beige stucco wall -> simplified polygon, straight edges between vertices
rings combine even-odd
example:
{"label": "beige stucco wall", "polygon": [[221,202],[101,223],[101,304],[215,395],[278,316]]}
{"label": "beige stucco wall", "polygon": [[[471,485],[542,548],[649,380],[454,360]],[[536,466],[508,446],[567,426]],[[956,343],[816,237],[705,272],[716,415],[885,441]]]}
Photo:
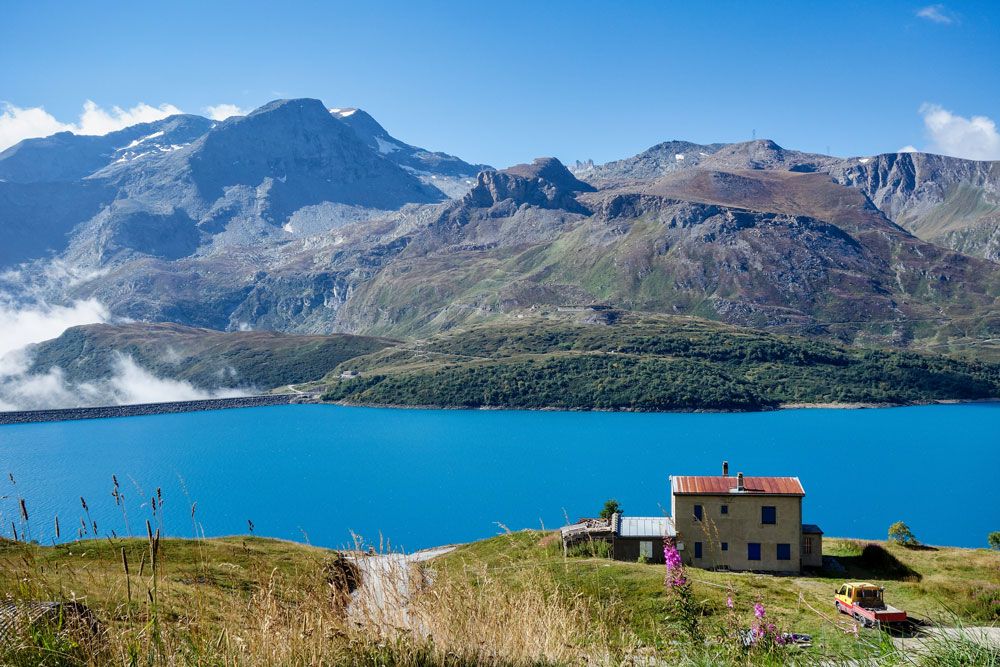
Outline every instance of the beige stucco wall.
{"label": "beige stucco wall", "polygon": [[[750,570],[788,572],[800,572],[801,524],[801,497],[745,495],[736,493],[724,495],[672,495],[672,514],[680,539],[684,544],[683,556],[686,563],[705,568],[726,567],[735,570]],[[761,524],[761,510],[763,506],[776,506],[776,525]],[[761,560],[748,561],[747,545],[751,542],[761,543]],[[777,560],[777,546],[780,542],[790,545],[790,560]],[[697,503],[703,506],[703,520],[699,522],[694,518],[694,507]],[[695,559],[695,542],[702,542],[702,559]],[[729,505],[728,514],[722,515],[720,509],[723,504]],[[721,551],[721,542],[728,542],[728,551]]]}

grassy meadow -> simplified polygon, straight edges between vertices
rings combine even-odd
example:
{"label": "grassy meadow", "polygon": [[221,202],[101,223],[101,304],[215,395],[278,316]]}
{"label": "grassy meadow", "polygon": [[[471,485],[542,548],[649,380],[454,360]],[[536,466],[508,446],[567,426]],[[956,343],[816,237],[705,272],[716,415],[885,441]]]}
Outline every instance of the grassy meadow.
{"label": "grassy meadow", "polygon": [[[953,626],[984,626],[1000,624],[1000,553],[954,548],[909,549],[896,545],[878,544],[890,558],[866,558],[865,542],[826,539],[823,553],[837,557],[845,572],[797,576],[773,576],[688,569],[702,638],[693,642],[680,627],[664,581],[664,566],[610,561],[581,550],[565,558],[556,532],[520,531],[469,544],[430,561],[410,562],[355,551],[349,561],[335,551],[256,537],[190,540],[161,539],[153,531],[144,539],[93,539],[47,546],[9,540],[0,542],[0,606],[39,600],[80,601],[93,612],[98,631],[81,630],[70,614],[46,624],[13,623],[0,643],[0,664],[11,665],[639,665],[838,664],[848,659],[871,665],[1000,665],[1000,653],[958,638],[913,654],[899,652],[886,632],[857,628],[846,616],[836,617],[830,604],[834,588],[845,579],[873,579],[885,585],[887,601],[908,610],[923,623]],[[733,632],[752,623],[754,603],[763,604],[767,619],[782,631],[812,634],[812,645],[745,649]],[[379,576],[365,574],[356,593],[349,594],[360,573],[377,571]],[[391,595],[389,579],[407,582]],[[376,571],[364,563],[389,563]],[[734,599],[734,610],[726,608],[727,595]]]}

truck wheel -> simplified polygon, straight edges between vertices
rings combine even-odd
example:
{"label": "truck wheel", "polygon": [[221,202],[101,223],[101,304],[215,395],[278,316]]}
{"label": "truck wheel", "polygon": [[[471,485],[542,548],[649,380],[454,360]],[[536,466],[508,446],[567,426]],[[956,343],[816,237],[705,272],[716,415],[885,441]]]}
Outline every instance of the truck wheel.
{"label": "truck wheel", "polygon": [[844,613],[844,609],[839,601],[836,601],[835,604],[836,609],[838,613]]}

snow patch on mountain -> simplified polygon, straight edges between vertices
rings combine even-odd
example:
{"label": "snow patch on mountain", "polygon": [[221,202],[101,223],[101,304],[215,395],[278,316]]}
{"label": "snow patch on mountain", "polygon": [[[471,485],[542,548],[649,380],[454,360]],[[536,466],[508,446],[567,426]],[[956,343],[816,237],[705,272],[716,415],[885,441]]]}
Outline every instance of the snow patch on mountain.
{"label": "snow patch on mountain", "polygon": [[402,149],[402,146],[394,142],[385,140],[385,139],[376,136],[374,138],[377,143],[379,153],[385,155]]}

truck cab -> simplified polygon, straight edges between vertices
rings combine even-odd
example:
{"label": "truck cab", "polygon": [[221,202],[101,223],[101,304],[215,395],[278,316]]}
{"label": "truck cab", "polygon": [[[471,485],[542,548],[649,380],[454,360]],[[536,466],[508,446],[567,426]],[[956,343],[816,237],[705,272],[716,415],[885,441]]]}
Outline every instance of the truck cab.
{"label": "truck cab", "polygon": [[885,604],[883,598],[883,589],[873,584],[863,583],[848,583],[841,586],[834,599],[846,607],[858,606],[868,609],[885,609]]}

